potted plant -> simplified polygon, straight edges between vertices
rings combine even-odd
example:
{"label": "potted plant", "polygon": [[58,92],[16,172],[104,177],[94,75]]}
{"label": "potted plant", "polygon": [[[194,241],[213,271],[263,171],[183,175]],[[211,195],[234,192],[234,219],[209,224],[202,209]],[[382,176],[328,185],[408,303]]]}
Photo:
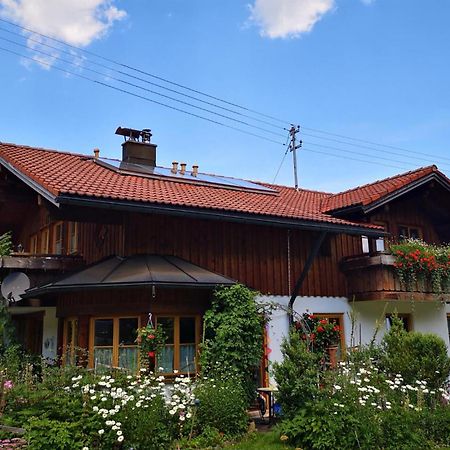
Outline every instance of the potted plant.
{"label": "potted plant", "polygon": [[336,323],[330,322],[328,319],[322,318],[305,312],[302,317],[301,321],[295,323],[295,327],[300,333],[300,337],[310,343],[310,347],[312,351],[325,354],[329,362],[331,367],[336,367],[337,363],[337,355],[340,337],[340,327]]}

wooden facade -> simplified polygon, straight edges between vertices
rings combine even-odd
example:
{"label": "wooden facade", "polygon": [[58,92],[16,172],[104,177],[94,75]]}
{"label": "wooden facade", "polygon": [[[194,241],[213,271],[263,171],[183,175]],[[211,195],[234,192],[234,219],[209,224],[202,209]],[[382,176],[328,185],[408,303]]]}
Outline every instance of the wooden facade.
{"label": "wooden facade", "polygon": [[[23,252],[13,258],[23,265],[15,267],[2,266],[3,275],[17,268],[35,276],[45,274],[46,280],[69,269],[68,262],[86,265],[94,264],[111,255],[130,256],[138,254],[152,254],[177,256],[205,269],[225,276],[267,295],[290,296],[319,235],[317,231],[281,226],[273,226],[231,221],[224,216],[223,220],[216,220],[159,213],[143,213],[96,209],[92,207],[63,208],[59,210],[30,189],[10,179],[2,181],[6,200],[12,213],[0,226],[3,231],[13,230],[13,242],[23,248]],[[181,317],[193,317],[198,322],[210,304],[212,290],[154,288],[141,288],[84,290],[49,296],[44,300],[55,307],[59,322],[58,343],[68,342],[81,348],[92,349],[94,342],[94,321],[106,317],[114,321],[116,330],[119,317],[136,317],[141,325],[146,323],[149,312],[155,317],[173,317],[178,324]],[[364,255],[361,236],[333,232],[332,225],[299,291],[299,296],[318,297],[345,297],[360,300],[401,300],[413,298],[419,300],[436,299],[430,292],[409,293],[401,286],[394,272],[392,257],[385,255],[373,255],[373,241],[369,253]],[[435,186],[423,186],[416,191],[395,199],[368,213],[352,211],[345,219],[381,225],[396,239],[403,228],[420,230],[420,237],[428,242],[439,243],[445,241],[450,229],[447,225],[448,215],[442,215],[440,204],[450,208],[448,195]],[[53,255],[51,260],[45,259],[46,254]],[[44,262],[48,260],[53,272]],[[180,349],[174,344],[176,355]],[[119,350],[114,348],[115,359]],[[16,187],[20,195],[13,194]],[[441,203],[436,206],[436,197]]]}

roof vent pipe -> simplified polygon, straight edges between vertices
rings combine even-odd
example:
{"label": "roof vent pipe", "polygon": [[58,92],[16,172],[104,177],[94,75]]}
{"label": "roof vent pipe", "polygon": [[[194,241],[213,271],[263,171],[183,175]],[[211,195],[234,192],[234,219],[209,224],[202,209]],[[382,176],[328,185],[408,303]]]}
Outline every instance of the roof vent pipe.
{"label": "roof vent pipe", "polygon": [[177,161],[173,161],[172,163],[172,167],[171,172],[174,174],[176,174],[178,170],[178,163]]}
{"label": "roof vent pipe", "polygon": [[192,175],[193,177],[197,177],[198,173],[198,165],[193,165],[192,168]]}
{"label": "roof vent pipe", "polygon": [[96,159],[100,158],[99,157],[100,151],[98,148],[94,148],[93,151],[95,160]]}
{"label": "roof vent pipe", "polygon": [[181,175],[185,175],[186,169],[186,163],[180,163],[180,173]]}

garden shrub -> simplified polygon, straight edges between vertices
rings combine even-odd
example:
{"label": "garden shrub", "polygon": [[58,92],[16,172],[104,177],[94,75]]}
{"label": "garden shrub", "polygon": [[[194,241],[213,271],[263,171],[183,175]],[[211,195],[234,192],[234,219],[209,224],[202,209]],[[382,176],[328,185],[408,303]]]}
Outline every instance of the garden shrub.
{"label": "garden shrub", "polygon": [[289,444],[298,446],[308,450],[327,450],[332,448],[347,449],[357,448],[355,437],[352,427],[354,423],[353,417],[349,414],[341,414],[337,416],[330,414],[328,403],[325,399],[305,406],[291,419],[281,423],[280,431],[282,436],[287,436]]}
{"label": "garden shrub", "polygon": [[84,446],[84,441],[85,437],[78,421],[72,422],[66,422],[42,418],[32,417],[27,424],[25,437],[27,441],[27,448],[31,450],[69,450],[82,449]]}
{"label": "garden shrub", "polygon": [[256,379],[255,374],[260,363],[263,352],[263,331],[264,319],[255,300],[257,293],[240,284],[229,287],[217,289],[214,293],[211,307],[204,315],[204,341],[201,346],[201,365],[203,374],[215,378],[225,373],[232,375],[243,384],[250,402],[254,398],[256,389]]}
{"label": "garden shrub", "polygon": [[220,432],[215,428],[207,426],[200,432],[202,433],[194,437],[188,436],[181,439],[177,442],[180,449],[187,450],[195,449],[218,448],[222,448],[226,442],[226,437]]}
{"label": "garden shrub", "polygon": [[387,450],[425,450],[434,447],[427,438],[424,428],[420,426],[420,413],[409,408],[397,407],[385,412],[381,416],[381,422],[379,426],[382,431],[382,441],[378,447]]}
{"label": "garden shrub", "polygon": [[196,427],[200,435],[204,429],[212,428],[229,437],[235,437],[244,434],[248,427],[248,418],[246,410],[245,392],[239,383],[235,380],[231,378],[226,380],[220,379],[208,379],[201,382],[194,392],[197,400],[199,401],[195,417]]}
{"label": "garden shrub", "polygon": [[313,352],[310,352],[305,341],[301,340],[296,332],[292,331],[290,335],[290,339],[284,339],[281,348],[283,355],[283,362],[274,364],[274,374],[276,382],[278,386],[277,400],[281,404],[283,415],[288,418],[292,418],[310,402],[319,396],[319,385],[320,363],[321,355]]}
{"label": "garden shrub", "polygon": [[438,336],[430,333],[408,332],[404,329],[400,320],[394,316],[392,326],[388,333],[386,333],[383,339],[383,351],[381,363],[384,369],[393,374],[401,374],[405,381],[411,383],[418,379],[427,381],[430,388],[435,389],[439,388],[449,376],[450,372],[450,359],[447,354],[447,350],[445,342]]}

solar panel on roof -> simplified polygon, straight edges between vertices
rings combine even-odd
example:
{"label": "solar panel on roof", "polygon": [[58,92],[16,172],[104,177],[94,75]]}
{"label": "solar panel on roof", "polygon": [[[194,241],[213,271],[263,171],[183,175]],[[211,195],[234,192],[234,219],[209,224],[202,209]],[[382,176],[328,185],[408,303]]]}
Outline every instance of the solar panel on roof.
{"label": "solar panel on roof", "polygon": [[186,171],[183,175],[178,170],[175,174],[170,168],[160,167],[153,167],[144,165],[125,162],[119,160],[104,158],[93,159],[97,163],[107,168],[112,169],[120,173],[129,174],[159,179],[164,178],[174,181],[178,181],[204,185],[215,185],[221,187],[226,187],[238,189],[256,191],[266,193],[277,193],[276,191],[262,185],[245,180],[216,175],[206,174],[198,172],[195,177],[190,171]]}

